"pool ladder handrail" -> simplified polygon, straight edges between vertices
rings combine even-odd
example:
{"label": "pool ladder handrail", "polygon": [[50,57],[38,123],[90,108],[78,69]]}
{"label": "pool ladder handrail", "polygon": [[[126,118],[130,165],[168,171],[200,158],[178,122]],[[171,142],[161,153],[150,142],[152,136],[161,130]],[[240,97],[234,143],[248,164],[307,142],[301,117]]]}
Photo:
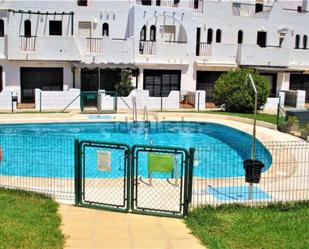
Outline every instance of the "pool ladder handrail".
{"label": "pool ladder handrail", "polygon": [[133,106],[132,111],[132,112],[133,117],[132,118],[134,123],[137,122],[137,108],[136,101],[136,97],[132,97]]}
{"label": "pool ladder handrail", "polygon": [[144,121],[147,122],[149,121],[148,112],[146,104],[144,107]]}

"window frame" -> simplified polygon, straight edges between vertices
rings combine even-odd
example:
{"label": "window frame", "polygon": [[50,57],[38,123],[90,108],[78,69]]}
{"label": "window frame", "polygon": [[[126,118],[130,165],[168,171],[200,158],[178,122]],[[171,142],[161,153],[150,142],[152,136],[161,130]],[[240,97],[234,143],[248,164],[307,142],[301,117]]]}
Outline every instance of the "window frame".
{"label": "window frame", "polygon": [[[49,36],[60,36],[64,35],[62,33],[63,28],[62,27],[62,20],[49,20]],[[55,27],[57,28],[60,28],[60,30],[54,29]],[[52,28],[52,25],[55,24],[57,25],[55,26]],[[58,27],[57,26],[58,25],[60,24],[60,26]]]}

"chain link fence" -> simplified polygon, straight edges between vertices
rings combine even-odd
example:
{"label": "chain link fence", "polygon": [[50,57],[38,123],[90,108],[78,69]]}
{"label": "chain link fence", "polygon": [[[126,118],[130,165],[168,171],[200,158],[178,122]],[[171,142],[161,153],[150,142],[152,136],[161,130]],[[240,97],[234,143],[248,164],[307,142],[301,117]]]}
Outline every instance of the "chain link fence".
{"label": "chain link fence", "polygon": [[60,201],[73,203],[74,199],[74,141],[73,137],[46,137],[38,132],[36,136],[2,134],[0,134],[0,187],[32,191],[48,195]]}
{"label": "chain link fence", "polygon": [[[204,205],[216,205],[234,203],[250,204],[255,205],[271,202],[283,202],[309,200],[309,142],[266,142],[262,144],[265,146],[257,146],[255,150],[255,158],[263,163],[260,182],[251,186],[246,182],[243,164],[243,159],[250,159],[250,155],[251,145],[249,144],[213,144],[200,144],[196,146],[195,158],[193,172],[192,206],[196,207]],[[229,147],[236,148],[234,155],[231,151]],[[221,159],[224,154],[224,160]]]}

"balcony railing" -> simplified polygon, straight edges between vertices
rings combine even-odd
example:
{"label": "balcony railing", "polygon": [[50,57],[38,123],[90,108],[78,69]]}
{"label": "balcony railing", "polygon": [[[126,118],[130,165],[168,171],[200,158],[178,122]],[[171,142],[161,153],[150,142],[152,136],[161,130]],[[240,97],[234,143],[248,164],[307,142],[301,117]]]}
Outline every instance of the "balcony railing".
{"label": "balcony railing", "polygon": [[268,6],[264,5],[263,6],[262,10],[258,11],[256,7],[257,6],[253,4],[239,3],[233,3],[233,15],[236,16],[244,16],[251,17],[264,18],[268,18],[270,13],[272,9],[272,6]]}
{"label": "balcony railing", "polygon": [[86,38],[87,42],[87,53],[102,53],[103,51],[103,39],[101,38]]}
{"label": "balcony railing", "polygon": [[36,41],[37,37],[35,36],[20,36],[20,50],[23,51],[35,51],[36,49]]}
{"label": "balcony railing", "polygon": [[136,0],[136,5],[153,6],[173,7],[180,7],[189,8],[193,9],[193,12],[200,13],[204,12],[203,11],[204,4],[204,0],[194,0],[179,2],[181,1],[169,0]]}
{"label": "balcony railing", "polygon": [[212,45],[205,42],[201,42],[197,45],[199,46],[199,50],[197,54],[197,56],[199,56],[208,57],[212,55]]}
{"label": "balcony railing", "polygon": [[157,6],[174,7],[178,7],[179,3],[179,1],[169,0],[157,0],[159,1],[155,0],[156,1],[148,0],[136,0],[136,4],[138,5],[153,6]]}
{"label": "balcony railing", "polygon": [[190,8],[193,9],[193,12],[198,13],[203,13],[204,5],[204,0],[200,0],[194,1],[195,0],[189,2],[189,4]]}
{"label": "balcony railing", "polygon": [[151,55],[155,55],[156,53],[157,43],[154,41],[140,41],[139,44],[139,50],[140,54]]}

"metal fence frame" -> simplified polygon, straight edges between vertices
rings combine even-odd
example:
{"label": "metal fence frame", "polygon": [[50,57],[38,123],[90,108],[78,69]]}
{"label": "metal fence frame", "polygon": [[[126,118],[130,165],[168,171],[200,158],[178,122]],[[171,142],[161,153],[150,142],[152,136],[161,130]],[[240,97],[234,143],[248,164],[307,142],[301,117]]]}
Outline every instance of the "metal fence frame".
{"label": "metal fence frame", "polygon": [[[2,162],[0,162],[0,187],[18,189],[43,193],[63,202],[80,203],[80,195],[77,195],[81,180],[79,171],[80,164],[80,141],[75,141],[74,147],[74,137],[66,138],[55,137],[46,139],[43,134],[33,138],[24,140],[22,135],[8,135],[0,136],[0,145],[2,153]],[[218,191],[219,187],[233,187],[247,186],[242,175],[233,177],[209,178],[206,174],[202,175],[196,174],[196,161],[200,155],[200,150],[208,149],[209,156],[213,153],[225,153],[224,145],[202,144],[197,144],[195,150],[195,158],[190,157],[195,149],[187,150],[189,155],[188,178],[186,185],[186,195],[191,207],[193,208],[205,205],[217,205],[235,203],[255,206],[262,205],[272,202],[283,202],[309,200],[309,143],[300,141],[288,141],[286,142],[263,142],[264,147],[272,154],[272,166],[267,172],[262,174],[261,183],[257,186],[259,192],[254,193],[256,197],[251,200],[245,198],[238,200],[224,199],[218,200],[214,192],[209,193],[209,186],[215,187]],[[225,160],[218,163],[223,170],[238,163],[234,158],[226,155]],[[143,146],[151,150],[158,148],[170,151],[170,148],[150,146]],[[236,188],[233,194],[243,195],[244,189]],[[130,185],[134,184],[132,170],[128,170],[128,176],[131,180]],[[250,151],[250,146],[240,141],[238,145]],[[128,163],[132,165],[132,152],[130,147]],[[258,199],[259,195],[263,195],[262,191],[271,198]],[[24,175],[24,170],[32,170],[35,174]],[[64,167],[68,175],[61,176]],[[36,158],[31,158],[29,155],[34,153]],[[165,215],[165,212],[158,212],[159,215]],[[257,151],[257,159],[259,159],[259,151]],[[4,164],[9,167],[1,168]],[[182,148],[172,148],[178,150]]]}

